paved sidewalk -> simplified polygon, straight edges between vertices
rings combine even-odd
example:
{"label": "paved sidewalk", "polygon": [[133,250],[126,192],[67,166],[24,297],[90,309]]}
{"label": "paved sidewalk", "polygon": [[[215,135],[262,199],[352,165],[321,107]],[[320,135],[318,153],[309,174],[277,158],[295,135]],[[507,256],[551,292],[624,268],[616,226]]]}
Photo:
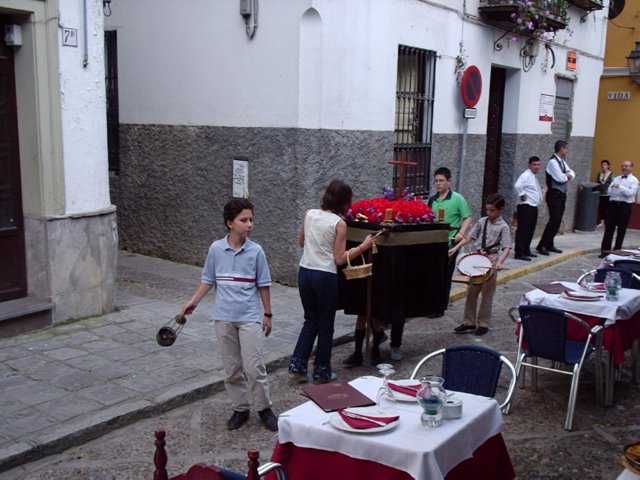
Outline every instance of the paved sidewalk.
{"label": "paved sidewalk", "polygon": [[[0,471],[4,470],[85,442],[134,421],[151,416],[222,390],[223,371],[211,323],[208,318],[214,296],[209,294],[190,318],[175,345],[169,348],[159,347],[154,339],[158,328],[172,319],[198,284],[200,269],[121,251],[119,261],[119,280],[116,312],[6,339],[0,340],[0,405],[3,416],[0,420]],[[265,344],[267,362],[273,365],[283,365],[293,349],[301,325],[302,311],[296,288],[275,284],[272,288],[274,331]],[[557,237],[557,247],[565,252],[527,262],[510,259],[506,266],[510,269],[500,274],[500,284],[598,248],[602,233],[600,229],[593,233],[573,233]],[[338,313],[334,337],[338,343],[350,340],[354,318]],[[627,232],[627,246],[640,246],[640,231]],[[464,287],[456,287],[452,292],[452,300],[464,296]]]}

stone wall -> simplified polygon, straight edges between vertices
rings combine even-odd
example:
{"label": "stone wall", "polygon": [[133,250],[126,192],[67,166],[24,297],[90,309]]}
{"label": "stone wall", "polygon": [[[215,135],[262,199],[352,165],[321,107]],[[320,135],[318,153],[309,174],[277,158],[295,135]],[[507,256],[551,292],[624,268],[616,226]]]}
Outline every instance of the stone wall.
{"label": "stone wall", "polygon": [[74,216],[55,218],[45,218],[33,216],[25,216],[25,230],[27,258],[28,294],[33,297],[51,300],[54,305],[53,322],[57,323],[71,319],[100,315],[113,311],[115,304],[118,241],[117,224],[115,209],[111,208],[104,212]]}
{"label": "stone wall", "polygon": [[252,238],[265,248],[274,280],[286,284],[295,284],[298,264],[301,252],[297,242],[300,223],[306,209],[318,207],[324,190],[331,179],[340,178],[352,185],[355,200],[380,195],[384,185],[391,185],[392,168],[386,162],[392,158],[393,146],[391,132],[336,131],[329,130],[208,127],[144,125],[121,125],[121,174],[111,178],[111,198],[118,208],[120,248],[179,262],[201,265],[211,242],[227,233],[222,218],[222,208],[232,195],[232,166],[234,158],[246,158],[249,163],[249,196],[255,207],[255,223]]}
{"label": "stone wall", "polygon": [[[111,199],[117,205],[120,248],[183,263],[201,265],[211,242],[226,233],[221,212],[232,191],[232,166],[234,158],[243,158],[249,161],[249,195],[255,207],[255,224],[252,238],[265,248],[274,280],[286,284],[295,284],[297,267],[301,251],[297,244],[298,232],[304,211],[318,206],[325,187],[332,178],[341,178],[353,186],[355,200],[380,195],[383,185],[391,185],[392,169],[386,162],[392,158],[392,134],[388,132],[343,131],[329,130],[129,125],[121,125],[121,174],[111,178]],[[499,181],[500,191],[507,200],[504,218],[510,221],[516,206],[512,185],[526,167],[530,155],[537,155],[546,163],[553,150],[554,141],[550,135],[505,135],[502,140],[502,158]],[[480,215],[484,172],[485,135],[468,135],[462,194],[468,199],[475,220]],[[564,229],[573,230],[577,185],[579,181],[589,181],[592,138],[571,139],[568,161],[578,176],[569,190]],[[434,134],[431,173],[440,166],[447,166],[452,170],[455,189],[461,156],[461,135]],[[540,210],[538,234],[548,218],[544,205]],[[544,174],[539,173],[540,182],[544,185]]]}

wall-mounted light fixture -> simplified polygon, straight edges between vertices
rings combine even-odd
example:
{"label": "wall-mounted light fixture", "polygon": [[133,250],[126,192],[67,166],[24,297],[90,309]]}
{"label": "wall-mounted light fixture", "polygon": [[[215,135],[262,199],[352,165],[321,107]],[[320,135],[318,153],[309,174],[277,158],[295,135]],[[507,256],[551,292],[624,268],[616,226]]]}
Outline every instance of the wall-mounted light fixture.
{"label": "wall-mounted light fixture", "polygon": [[243,18],[245,23],[245,30],[247,35],[249,39],[252,39],[254,36],[258,27],[258,0],[240,0],[240,14]]}
{"label": "wall-mounted light fixture", "polygon": [[104,16],[108,17],[111,16],[112,13],[110,5],[111,4],[111,0],[103,0],[103,10]]}
{"label": "wall-mounted light fixture", "polygon": [[640,85],[640,42],[635,42],[635,49],[631,51],[627,59],[630,76],[634,83]]}

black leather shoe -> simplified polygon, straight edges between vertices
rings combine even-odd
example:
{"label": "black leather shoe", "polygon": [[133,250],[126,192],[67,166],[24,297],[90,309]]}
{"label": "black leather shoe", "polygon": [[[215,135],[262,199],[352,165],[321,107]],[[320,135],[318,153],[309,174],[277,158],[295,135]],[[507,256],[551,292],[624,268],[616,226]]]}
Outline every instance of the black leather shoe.
{"label": "black leather shoe", "polygon": [[598,258],[602,259],[607,257],[609,255],[606,253],[600,253],[602,254],[598,255]]}
{"label": "black leather shoe", "polygon": [[563,251],[553,246],[549,247],[547,247],[547,250],[548,252],[559,253],[557,254],[562,253],[562,252]]}
{"label": "black leather shoe", "polygon": [[258,414],[262,422],[266,428],[272,431],[278,431],[278,420],[276,416],[275,416],[270,408],[268,408],[258,412]]}
{"label": "black leather shoe", "polygon": [[373,350],[373,348],[370,354],[370,362],[372,366],[375,366],[381,363],[382,363],[382,358],[380,353],[379,350]]}
{"label": "black leather shoe", "polygon": [[359,366],[363,364],[363,358],[362,353],[356,352],[354,352],[341,362],[345,367],[350,368],[357,366]]}
{"label": "black leather shoe", "polygon": [[444,316],[444,312],[442,311],[438,312],[435,312],[427,315],[427,318],[433,319],[435,318],[439,318]]}
{"label": "black leather shoe", "polygon": [[530,260],[532,259],[527,256],[522,255],[518,255],[514,257],[517,260],[528,261],[532,261]]}
{"label": "black leather shoe", "polygon": [[529,253],[526,253],[526,256],[534,258],[537,258],[538,255],[531,252],[527,252]]}
{"label": "black leather shoe", "polygon": [[239,428],[248,421],[250,415],[250,411],[234,411],[233,415],[227,422],[227,428],[230,430],[234,430]]}
{"label": "black leather shoe", "polygon": [[454,332],[457,333],[466,333],[471,332],[476,330],[476,326],[462,324],[459,326],[454,328]]}
{"label": "black leather shoe", "polygon": [[547,248],[543,247],[537,247],[536,250],[540,255],[547,256],[549,255]]}
{"label": "black leather shoe", "polygon": [[475,331],[475,335],[480,336],[485,334],[490,330],[486,327],[478,327]]}

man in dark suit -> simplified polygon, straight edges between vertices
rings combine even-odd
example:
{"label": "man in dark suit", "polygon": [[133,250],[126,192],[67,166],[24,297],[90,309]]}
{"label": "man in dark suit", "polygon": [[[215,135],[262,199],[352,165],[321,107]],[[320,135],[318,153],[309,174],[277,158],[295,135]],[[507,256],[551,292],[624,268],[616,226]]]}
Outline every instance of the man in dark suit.
{"label": "man in dark suit", "polygon": [[545,197],[549,214],[549,218],[537,247],[536,250],[540,255],[549,255],[549,252],[558,253],[563,253],[560,249],[556,248],[554,244],[554,239],[560,227],[565,209],[568,182],[575,178],[575,173],[568,165],[565,160],[569,150],[568,143],[562,140],[558,140],[555,144],[555,152],[548,162],[545,169],[546,175],[547,191]]}

